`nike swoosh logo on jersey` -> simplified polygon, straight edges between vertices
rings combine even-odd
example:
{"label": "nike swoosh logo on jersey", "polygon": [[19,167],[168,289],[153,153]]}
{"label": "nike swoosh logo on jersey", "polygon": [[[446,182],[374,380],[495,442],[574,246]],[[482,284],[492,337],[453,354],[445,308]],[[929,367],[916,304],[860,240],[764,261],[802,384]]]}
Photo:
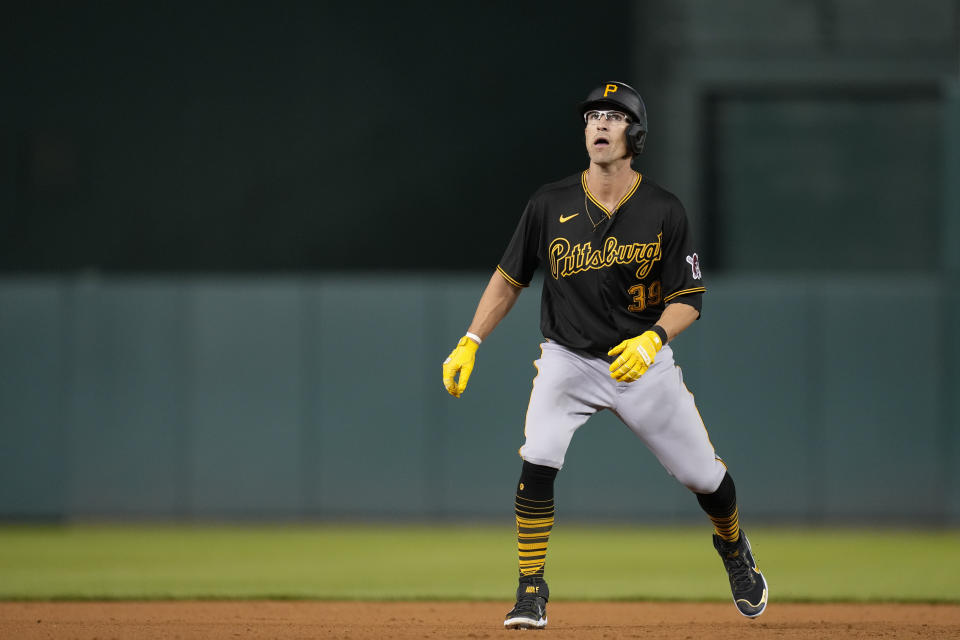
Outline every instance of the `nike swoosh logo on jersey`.
{"label": "nike swoosh logo on jersey", "polygon": [[569,220],[579,215],[579,213],[580,212],[569,215],[570,216],[565,216],[561,215],[559,219],[560,223],[564,223]]}

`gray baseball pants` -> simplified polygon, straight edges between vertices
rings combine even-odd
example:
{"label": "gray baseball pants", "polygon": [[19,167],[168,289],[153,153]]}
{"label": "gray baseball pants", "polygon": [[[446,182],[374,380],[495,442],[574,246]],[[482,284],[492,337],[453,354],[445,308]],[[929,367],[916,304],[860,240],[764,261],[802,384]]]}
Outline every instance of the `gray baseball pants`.
{"label": "gray baseball pants", "polygon": [[561,469],[574,432],[593,414],[604,409],[610,410],[643,441],[668,472],[681,483],[696,493],[711,493],[717,490],[727,469],[717,456],[691,394],[684,384],[681,369],[674,363],[672,349],[666,344],[656,356],[654,363],[640,379],[630,383],[614,381],[610,376],[608,362],[548,340],[541,344],[541,357],[534,363],[538,372],[534,380],[525,423],[525,441],[519,453],[527,462]]}

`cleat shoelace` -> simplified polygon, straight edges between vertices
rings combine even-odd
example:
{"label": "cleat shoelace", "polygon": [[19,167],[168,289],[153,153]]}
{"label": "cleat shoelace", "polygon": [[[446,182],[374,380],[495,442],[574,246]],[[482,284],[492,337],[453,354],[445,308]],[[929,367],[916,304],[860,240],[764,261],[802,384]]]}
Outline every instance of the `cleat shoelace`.
{"label": "cleat shoelace", "polygon": [[541,609],[538,603],[539,596],[531,595],[522,597],[518,600],[511,614],[515,616],[523,615],[528,616],[533,619],[539,620],[541,616]]}
{"label": "cleat shoelace", "polygon": [[743,558],[742,554],[725,554],[723,561],[737,591],[741,591],[749,589],[753,586],[754,582],[753,573],[749,563]]}

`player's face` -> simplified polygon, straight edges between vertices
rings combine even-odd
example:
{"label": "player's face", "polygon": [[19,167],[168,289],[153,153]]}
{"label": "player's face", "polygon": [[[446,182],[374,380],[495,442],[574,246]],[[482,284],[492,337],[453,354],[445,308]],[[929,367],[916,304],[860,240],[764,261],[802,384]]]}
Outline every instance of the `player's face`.
{"label": "player's face", "polygon": [[585,121],[585,142],[591,161],[596,164],[607,164],[624,158],[629,155],[625,133],[629,122],[625,114],[618,112],[611,112],[618,115],[607,117],[604,112],[592,111],[586,114]]}

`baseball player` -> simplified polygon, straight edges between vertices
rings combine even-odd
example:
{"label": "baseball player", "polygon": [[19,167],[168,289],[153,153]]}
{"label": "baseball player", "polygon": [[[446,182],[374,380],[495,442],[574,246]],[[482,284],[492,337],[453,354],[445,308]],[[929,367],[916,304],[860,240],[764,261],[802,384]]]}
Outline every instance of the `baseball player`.
{"label": "baseball player", "polygon": [[687,390],[669,344],[699,317],[704,287],[698,255],[694,250],[684,208],[675,196],[632,168],[632,159],[642,151],[647,130],[646,108],[639,94],[627,84],[611,80],[593,90],[580,106],[589,165],[585,171],[542,187],[530,199],[508,246],[482,295],[469,329],[443,364],[443,383],[450,394],[458,398],[467,386],[479,346],[507,314],[540,265],[545,269],[541,306],[542,343],[525,422],[525,441],[519,452],[523,460],[515,501],[519,574],[516,604],[503,621],[506,628],[544,628],[547,623],[546,605],[550,593],[543,574],[549,538],[554,521],[554,481],[575,431],[595,412],[609,409],[654,453],[667,472],[692,491],[714,526],[713,543],[725,566],[736,608],[747,618],[761,615],[768,601],[768,586],[754,559],[748,539],[739,526],[735,485],[723,461],[716,455],[691,393]]}

